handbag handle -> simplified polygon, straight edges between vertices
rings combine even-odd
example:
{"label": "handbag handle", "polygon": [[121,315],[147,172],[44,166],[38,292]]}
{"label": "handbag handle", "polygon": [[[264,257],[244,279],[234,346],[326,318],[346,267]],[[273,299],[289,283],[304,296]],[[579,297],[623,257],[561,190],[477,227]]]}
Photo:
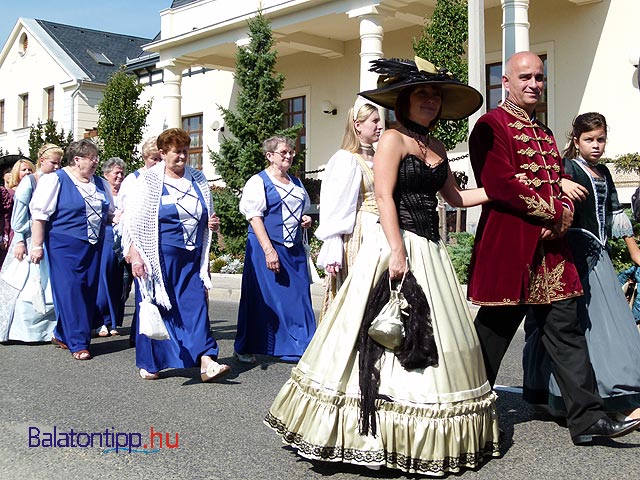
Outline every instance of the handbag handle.
{"label": "handbag handle", "polygon": [[[405,270],[399,285],[395,291],[400,292],[402,288],[403,283],[405,279],[407,271],[409,271],[410,267],[409,266],[409,259],[407,256],[405,259]],[[389,283],[390,291],[393,291],[390,275],[389,277]]]}
{"label": "handbag handle", "polygon": [[153,299],[149,292],[153,287],[152,283],[150,286],[151,280],[148,276],[143,279],[139,278],[136,279],[139,287],[142,300],[146,300],[148,297],[152,302]]}

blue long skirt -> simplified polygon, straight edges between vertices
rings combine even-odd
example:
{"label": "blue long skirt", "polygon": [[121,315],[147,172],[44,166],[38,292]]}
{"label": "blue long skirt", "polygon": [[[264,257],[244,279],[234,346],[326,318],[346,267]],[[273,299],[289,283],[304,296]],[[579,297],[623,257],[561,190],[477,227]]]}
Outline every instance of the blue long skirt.
{"label": "blue long skirt", "polygon": [[279,257],[280,271],[277,275],[267,268],[265,256],[255,234],[249,233],[247,242],[237,326],[237,331],[234,348],[237,353],[261,354],[279,357],[283,360],[296,361],[301,357],[315,333],[316,325],[311,299],[307,262],[303,244],[298,244],[288,248],[283,245],[272,243]]}
{"label": "blue long skirt", "polygon": [[57,320],[54,336],[66,344],[71,352],[88,349],[91,339],[91,330],[96,310],[96,298],[98,289],[101,254],[102,240],[95,244],[80,240],[70,236],[50,231],[46,233],[46,248],[45,253],[49,262],[53,299]]}
{"label": "blue long skirt", "polygon": [[[44,257],[38,265],[29,262],[29,272],[22,289],[18,290],[0,278],[0,341],[44,342],[50,341],[56,322],[48,264]],[[35,311],[33,300],[37,285],[36,276],[40,276],[40,287],[44,293],[45,307],[44,312]],[[15,242],[7,249],[10,253],[3,265],[4,270],[10,262],[16,261],[13,255],[15,248]],[[31,251],[31,238],[27,237],[27,250]]]}
{"label": "blue long skirt", "polygon": [[204,355],[217,358],[219,350],[218,346],[211,334],[208,313],[208,294],[200,277],[200,248],[190,251],[161,243],[160,250],[165,286],[171,302],[172,308],[168,310],[158,307],[171,338],[167,340],[153,340],[139,333],[139,322],[136,326],[136,366],[154,373],[167,368],[191,368],[199,365],[200,357]]}
{"label": "blue long skirt", "polygon": [[107,225],[105,231],[105,236],[101,254],[100,277],[97,298],[97,315],[95,323],[96,329],[105,324],[110,330],[122,325],[124,313],[123,291],[124,275],[124,266],[119,262],[113,249],[114,241],[114,237],[113,226]]}
{"label": "blue long skirt", "polygon": [[[590,358],[595,375],[599,394],[603,398],[605,412],[620,412],[640,407],[640,335],[629,307],[624,296],[608,253],[595,239],[579,231],[571,229],[567,234],[585,294],[578,299],[578,315],[580,323],[584,330]],[[530,403],[540,405],[556,416],[565,416],[566,410],[556,380],[551,372],[550,361],[542,343],[534,320],[528,316],[525,322],[526,341],[523,358],[524,376],[523,398]]]}

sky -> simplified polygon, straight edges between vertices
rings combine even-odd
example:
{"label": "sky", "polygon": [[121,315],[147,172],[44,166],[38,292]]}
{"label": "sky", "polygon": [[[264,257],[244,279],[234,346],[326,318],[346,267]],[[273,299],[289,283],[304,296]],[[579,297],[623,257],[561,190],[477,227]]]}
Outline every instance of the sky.
{"label": "sky", "polygon": [[0,50],[5,44],[19,17],[45,20],[53,22],[99,30],[148,38],[153,38],[160,31],[160,17],[159,12],[171,5],[172,0],[107,0],[99,2],[92,2],[76,0],[7,0],[2,2],[0,21]]}

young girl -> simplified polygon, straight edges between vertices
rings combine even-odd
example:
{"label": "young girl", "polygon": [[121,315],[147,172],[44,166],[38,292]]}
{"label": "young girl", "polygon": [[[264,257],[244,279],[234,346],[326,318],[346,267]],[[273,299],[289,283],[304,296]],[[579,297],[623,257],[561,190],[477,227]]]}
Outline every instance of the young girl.
{"label": "young girl", "polygon": [[364,239],[375,233],[378,227],[378,213],[373,190],[373,164],[374,150],[372,144],[379,140],[383,127],[377,107],[366,102],[359,96],[354,106],[348,110],[347,122],[341,148],[331,158],[326,167],[320,195],[320,224],[315,232],[315,236],[323,241],[317,262],[328,274],[325,280],[325,292],[320,319],[324,316],[335,295],[346,279]]}
{"label": "young girl", "polygon": [[[631,418],[640,418],[640,337],[633,317],[621,289],[607,250],[607,242],[610,237],[624,238],[634,263],[640,264],[640,251],[634,239],[630,221],[620,206],[614,182],[607,167],[599,162],[604,153],[607,137],[607,125],[604,115],[592,112],[576,116],[569,138],[569,145],[564,152],[564,169],[574,180],[562,179],[562,189],[574,203],[575,208],[573,224],[567,235],[582,282],[585,295],[579,299],[578,313],[585,335],[599,391],[607,412],[623,412]],[[525,324],[526,342],[524,354],[524,397],[528,402],[546,407],[553,415],[562,416],[566,413],[557,383],[550,371],[549,359],[540,340],[540,333],[530,317]]]}

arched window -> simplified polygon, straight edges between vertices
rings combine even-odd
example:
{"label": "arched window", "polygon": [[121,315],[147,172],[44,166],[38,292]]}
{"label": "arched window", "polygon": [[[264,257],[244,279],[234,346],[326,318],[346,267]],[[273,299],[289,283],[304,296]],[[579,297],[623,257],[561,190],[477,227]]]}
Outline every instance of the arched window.
{"label": "arched window", "polygon": [[29,40],[27,34],[23,32],[20,37],[19,46],[19,51],[20,55],[25,55],[27,51],[28,47],[28,42]]}

